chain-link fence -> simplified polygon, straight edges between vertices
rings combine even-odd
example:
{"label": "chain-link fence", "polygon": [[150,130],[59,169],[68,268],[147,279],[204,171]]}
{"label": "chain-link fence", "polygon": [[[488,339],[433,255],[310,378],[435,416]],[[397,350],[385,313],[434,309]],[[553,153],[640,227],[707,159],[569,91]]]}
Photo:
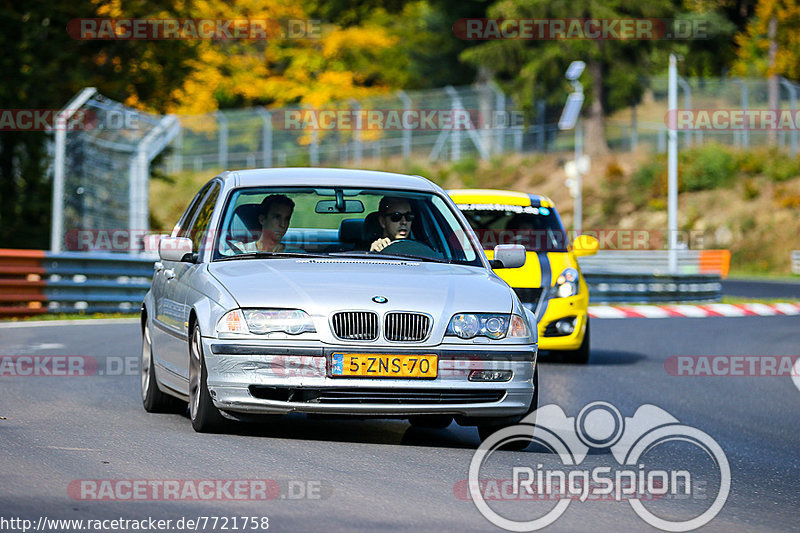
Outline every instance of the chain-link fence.
{"label": "chain-link fence", "polygon": [[487,85],[476,87],[450,87],[429,91],[399,92],[365,99],[335,102],[320,108],[296,106],[275,109],[257,108],[221,111],[205,115],[180,117],[183,129],[173,152],[167,159],[167,169],[171,172],[206,169],[357,164],[365,158],[399,156],[457,160],[467,156],[489,157],[493,153],[522,149],[523,119],[517,108],[497,87]]}
{"label": "chain-link fence", "polygon": [[[135,110],[102,96],[93,87],[82,90],[61,112],[54,126],[53,163],[53,210],[51,234],[51,251],[73,250],[110,249],[105,243],[97,243],[98,237],[107,240],[118,238],[130,240],[132,235],[142,235],[148,228],[150,163],[173,139],[181,128],[176,116],[162,117]],[[128,242],[123,248],[127,250],[137,250],[137,242]],[[112,232],[125,232],[121,237]]]}
{"label": "chain-link fence", "polygon": [[[137,111],[99,95],[94,89],[85,89],[64,109],[55,130],[54,157],[54,192],[52,250],[88,248],[76,241],[76,231],[118,229],[139,231],[148,229],[148,192],[149,170],[154,157],[170,145],[163,162],[167,173],[261,167],[359,165],[364,159],[395,157],[454,161],[467,157],[484,159],[507,152],[572,152],[576,135],[571,131],[560,131],[555,123],[561,109],[548,108],[543,101],[523,106],[491,84],[462,87],[388,94],[365,99],[333,102],[320,108],[304,106],[226,110],[204,115],[162,117]],[[683,148],[713,142],[746,148],[770,144],[798,154],[797,96],[800,85],[778,78],[777,104],[769,105],[769,81],[765,79],[679,79],[680,109],[695,118],[711,110],[724,110],[729,118],[737,112],[776,109],[789,111],[796,123],[768,128],[743,126],[680,128],[679,137]],[[668,124],[666,78],[652,78],[642,103],[611,115],[606,121],[606,139],[612,151],[666,151]],[[523,116],[522,107],[533,110],[533,115]]]}
{"label": "chain-link fence", "polygon": [[[491,84],[410,92],[399,92],[365,99],[334,102],[321,108],[295,106],[282,108],[256,108],[221,111],[205,115],[181,116],[182,131],[166,165],[170,172],[207,169],[358,164],[365,158],[401,157],[422,157],[432,160],[456,160],[466,157],[485,157],[506,152],[553,152],[574,150],[574,133],[559,130],[556,122],[560,109],[547,108],[544,101],[534,102],[532,115],[524,116],[520,104]],[[609,117],[606,122],[606,136],[610,149],[623,152],[643,148],[658,152],[667,151],[667,78],[652,78],[644,102]],[[768,81],[764,79],[681,79],[679,108],[687,110],[754,110],[768,108]],[[682,130],[680,134],[683,147],[712,142],[744,147],[758,146],[770,143],[795,152],[798,148],[797,130],[776,129],[772,131],[737,128],[701,130]],[[796,110],[799,85],[780,78],[778,109]]]}

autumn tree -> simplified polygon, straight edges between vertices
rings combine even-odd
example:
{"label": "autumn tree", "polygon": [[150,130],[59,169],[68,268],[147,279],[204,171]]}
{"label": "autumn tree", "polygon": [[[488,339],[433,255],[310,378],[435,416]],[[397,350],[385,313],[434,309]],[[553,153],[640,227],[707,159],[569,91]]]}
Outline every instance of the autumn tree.
{"label": "autumn tree", "polygon": [[[0,101],[4,109],[28,109],[53,110],[62,108],[81,88],[94,85],[110,98],[123,99],[131,93],[154,103],[154,107],[166,107],[159,104],[159,97],[176,85],[188,71],[182,65],[192,48],[186,43],[91,41],[76,40],[67,33],[66,28],[70,20],[83,17],[98,17],[98,11],[105,3],[68,0],[55,3],[42,0],[30,0],[26,2],[3,2],[0,6],[0,37],[3,53],[0,57]],[[0,247],[47,248],[49,243],[51,188],[47,172],[50,157],[47,148],[48,134],[41,131],[1,131],[0,136]],[[133,14],[168,13],[173,17],[180,15],[167,0],[143,0],[135,3]]]}
{"label": "autumn tree", "polygon": [[[759,0],[753,17],[745,30],[736,36],[736,43],[739,48],[736,62],[733,67],[733,73],[742,76],[768,77],[768,106],[771,110],[780,108],[779,95],[779,75],[795,80],[800,79],[800,15],[800,2],[796,0]],[[768,139],[771,145],[777,142],[777,131],[771,130]]]}
{"label": "autumn tree", "polygon": [[[609,109],[609,101],[615,106],[627,105],[638,100],[643,90],[642,77],[649,72],[651,54],[657,42],[653,40],[639,39],[575,39],[539,40],[509,39],[488,41],[465,51],[461,57],[471,64],[489,69],[508,91],[514,94],[524,108],[531,109],[535,100],[546,99],[551,106],[560,107],[570,86],[564,78],[565,69],[573,60],[584,60],[587,64],[586,72],[581,79],[588,97],[585,105],[587,152],[595,154],[607,152],[604,118]],[[505,0],[498,0],[488,10],[488,17],[500,19],[609,19],[660,18],[674,16],[675,6],[668,0],[654,0],[646,2],[576,0],[572,1],[533,0],[524,3]]]}

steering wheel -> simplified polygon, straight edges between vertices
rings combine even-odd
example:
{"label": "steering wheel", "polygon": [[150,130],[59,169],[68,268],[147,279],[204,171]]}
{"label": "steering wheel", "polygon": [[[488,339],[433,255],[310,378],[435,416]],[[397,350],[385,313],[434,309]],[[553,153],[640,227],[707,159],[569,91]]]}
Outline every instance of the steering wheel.
{"label": "steering wheel", "polygon": [[441,259],[441,255],[428,245],[419,241],[408,239],[398,239],[393,241],[380,251],[379,253],[425,257],[436,259]]}

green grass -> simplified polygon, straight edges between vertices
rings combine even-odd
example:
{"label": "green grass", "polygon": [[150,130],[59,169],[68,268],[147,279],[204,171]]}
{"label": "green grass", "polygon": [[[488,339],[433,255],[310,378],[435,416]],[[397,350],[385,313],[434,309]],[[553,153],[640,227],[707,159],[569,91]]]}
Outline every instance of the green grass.
{"label": "green grass", "polygon": [[724,296],[721,301],[721,303],[730,304],[740,304],[761,303],[766,304],[789,303],[800,303],[800,300],[794,300],[786,298],[750,298],[738,297]]}
{"label": "green grass", "polygon": [[732,269],[728,276],[728,279],[739,280],[744,280],[773,281],[779,281],[800,283],[800,275],[794,275],[778,274],[762,271],[739,269],[734,270]]}

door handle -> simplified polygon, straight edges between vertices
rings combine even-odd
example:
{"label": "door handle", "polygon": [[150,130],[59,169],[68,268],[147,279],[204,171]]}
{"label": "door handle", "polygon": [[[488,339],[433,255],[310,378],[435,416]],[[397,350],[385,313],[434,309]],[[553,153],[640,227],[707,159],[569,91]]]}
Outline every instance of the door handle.
{"label": "door handle", "polygon": [[175,273],[173,269],[166,269],[165,271],[164,269],[164,274],[167,280],[170,280],[175,278]]}
{"label": "door handle", "polygon": [[156,272],[163,270],[164,267],[162,262],[158,261],[155,261],[153,267]]}

